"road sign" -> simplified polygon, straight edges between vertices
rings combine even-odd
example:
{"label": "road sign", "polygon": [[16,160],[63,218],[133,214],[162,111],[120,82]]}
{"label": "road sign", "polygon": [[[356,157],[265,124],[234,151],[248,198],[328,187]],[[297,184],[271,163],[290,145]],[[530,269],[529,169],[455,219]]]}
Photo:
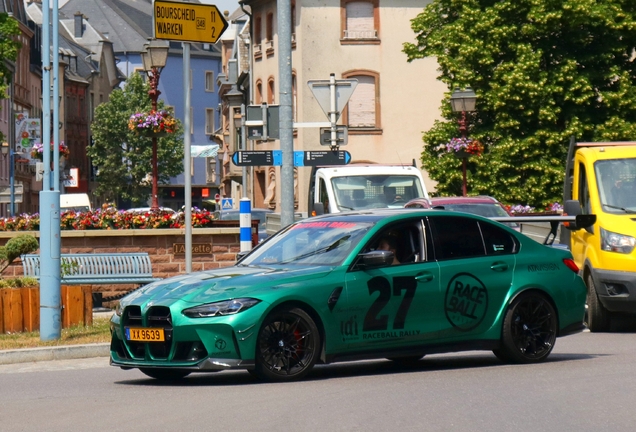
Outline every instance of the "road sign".
{"label": "road sign", "polygon": [[294,166],[307,166],[330,165],[343,165],[348,164],[351,160],[351,156],[349,152],[345,151],[294,151]]}
{"label": "road sign", "polygon": [[357,85],[358,81],[357,79],[333,80],[309,80],[307,83],[317,101],[329,119],[332,112],[332,97],[331,86],[335,85],[335,110],[336,118],[334,121],[338,118],[346,105]]}
{"label": "road sign", "polygon": [[226,29],[228,24],[223,15],[215,5],[209,5],[159,0],[155,0],[153,10],[154,38],[159,39],[177,41],[205,43],[215,43]]}
{"label": "road sign", "polygon": [[232,161],[235,166],[282,166],[282,151],[278,150],[272,151],[239,151],[232,154]]}
{"label": "road sign", "polygon": [[[348,141],[348,130],[347,126],[338,125],[336,131],[337,135],[336,142],[337,145],[346,145]],[[320,127],[320,144],[324,146],[328,146],[332,145],[331,136],[331,127]]]}
{"label": "road sign", "polygon": [[217,193],[216,195],[215,193],[215,200],[218,204],[219,203],[221,198],[220,196],[221,195]]}
{"label": "road sign", "polygon": [[[248,139],[257,140],[280,139],[279,122],[279,105],[271,105],[263,104],[261,105],[250,105],[246,107],[246,117],[247,135]],[[266,120],[267,126],[267,131],[265,131],[264,124]]]}
{"label": "road sign", "polygon": [[221,201],[221,210],[229,210],[233,208],[233,199],[231,198],[222,198]]}

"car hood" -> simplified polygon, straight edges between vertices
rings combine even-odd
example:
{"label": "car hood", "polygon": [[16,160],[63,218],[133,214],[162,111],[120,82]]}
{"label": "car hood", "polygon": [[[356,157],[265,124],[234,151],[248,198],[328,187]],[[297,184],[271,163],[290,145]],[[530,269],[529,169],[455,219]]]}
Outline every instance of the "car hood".
{"label": "car hood", "polygon": [[129,294],[121,300],[121,307],[133,304],[142,305],[150,301],[155,305],[168,305],[177,300],[188,303],[197,304],[213,302],[242,297],[257,297],[274,289],[284,288],[286,284],[323,277],[332,271],[333,267],[295,267],[291,268],[247,267],[234,266],[227,268],[174,277],[149,284]]}

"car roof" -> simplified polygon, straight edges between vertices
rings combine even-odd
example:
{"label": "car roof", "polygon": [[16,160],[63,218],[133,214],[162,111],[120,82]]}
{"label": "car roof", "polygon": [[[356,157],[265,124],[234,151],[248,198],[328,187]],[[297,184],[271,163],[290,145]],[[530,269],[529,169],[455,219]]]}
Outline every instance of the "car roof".
{"label": "car roof", "polygon": [[398,220],[414,216],[418,216],[422,217],[435,214],[456,216],[460,215],[473,218],[486,219],[474,214],[464,213],[439,209],[407,208],[382,208],[380,209],[356,210],[317,216],[299,221],[296,223],[301,224],[307,221],[340,221],[373,222],[384,219]]}

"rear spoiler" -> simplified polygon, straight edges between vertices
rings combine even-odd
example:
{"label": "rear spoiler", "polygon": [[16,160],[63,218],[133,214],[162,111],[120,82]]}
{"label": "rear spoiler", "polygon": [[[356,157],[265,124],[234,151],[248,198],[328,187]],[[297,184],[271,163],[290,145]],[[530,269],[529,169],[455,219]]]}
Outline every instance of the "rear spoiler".
{"label": "rear spoiler", "polygon": [[500,217],[491,217],[489,219],[504,223],[543,222],[549,222],[551,228],[543,243],[545,245],[551,246],[555,240],[559,224],[563,224],[568,230],[577,230],[587,228],[593,225],[596,221],[596,214],[580,214],[575,216],[522,216]]}

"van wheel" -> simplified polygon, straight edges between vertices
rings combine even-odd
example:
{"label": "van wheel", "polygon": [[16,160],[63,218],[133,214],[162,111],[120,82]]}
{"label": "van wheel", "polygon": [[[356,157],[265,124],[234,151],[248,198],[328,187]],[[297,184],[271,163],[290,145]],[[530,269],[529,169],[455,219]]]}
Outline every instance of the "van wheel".
{"label": "van wheel", "polygon": [[587,278],[587,289],[588,287],[586,302],[586,314],[585,323],[591,332],[606,332],[610,330],[611,322],[610,312],[601,304],[596,290],[594,281],[591,274]]}

